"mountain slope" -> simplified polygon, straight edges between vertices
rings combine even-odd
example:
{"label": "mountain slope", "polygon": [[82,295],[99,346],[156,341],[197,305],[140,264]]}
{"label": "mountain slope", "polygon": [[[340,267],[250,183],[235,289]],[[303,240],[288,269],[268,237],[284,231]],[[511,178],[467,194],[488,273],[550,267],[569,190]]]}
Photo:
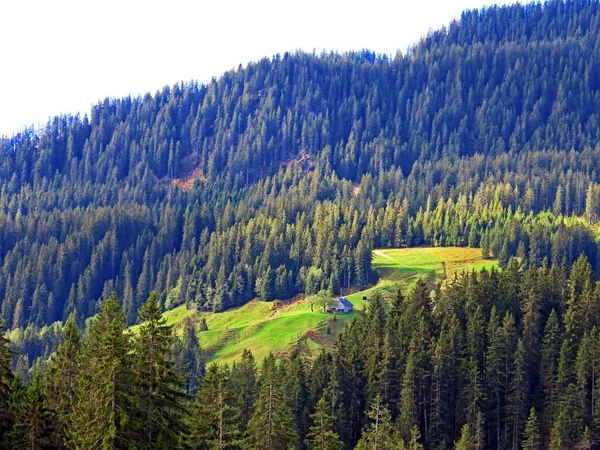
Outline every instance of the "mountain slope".
{"label": "mountain slope", "polygon": [[[77,311],[81,321],[97,312],[103,299],[114,289],[125,304],[130,324],[136,321],[136,309],[154,289],[168,308],[185,303],[215,312],[243,304],[257,296],[265,300],[350,286],[359,288],[371,281],[371,248],[426,244],[480,247],[505,262],[512,254],[533,262],[572,262],[583,250],[595,266],[598,247],[586,224],[600,217],[599,163],[600,58],[598,1],[552,1],[545,4],[518,5],[467,12],[459,20],[423,39],[407,54],[390,59],[368,51],[346,54],[284,53],[229,72],[207,84],[176,85],[139,98],[107,99],[94,107],[90,117],[55,117],[42,131],[27,130],[0,143],[0,312],[10,327],[44,326]],[[585,215],[585,224],[561,216]]]}

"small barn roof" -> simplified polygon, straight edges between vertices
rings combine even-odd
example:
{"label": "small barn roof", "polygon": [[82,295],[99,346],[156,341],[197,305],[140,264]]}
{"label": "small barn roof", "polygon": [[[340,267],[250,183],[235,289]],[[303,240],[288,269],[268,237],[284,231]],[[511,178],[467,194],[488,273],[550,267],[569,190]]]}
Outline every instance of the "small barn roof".
{"label": "small barn roof", "polygon": [[353,306],[353,304],[345,298],[343,297],[338,297],[337,299],[338,301],[342,306],[352,308]]}

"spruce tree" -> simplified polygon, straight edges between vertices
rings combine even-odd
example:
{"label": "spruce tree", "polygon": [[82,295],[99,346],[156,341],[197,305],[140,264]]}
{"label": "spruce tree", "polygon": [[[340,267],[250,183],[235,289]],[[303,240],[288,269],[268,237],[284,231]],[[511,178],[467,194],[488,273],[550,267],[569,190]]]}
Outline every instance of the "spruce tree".
{"label": "spruce tree", "polygon": [[542,438],[540,432],[540,426],[537,414],[534,407],[532,407],[526,424],[522,442],[521,445],[522,450],[542,450]]}
{"label": "spruce tree", "polygon": [[205,375],[205,359],[203,351],[200,345],[196,331],[196,322],[190,318],[186,318],[183,322],[183,334],[181,339],[175,338],[173,348],[174,357],[176,370],[182,377],[185,383],[185,390],[188,395],[195,395],[200,379]]}
{"label": "spruce tree", "polygon": [[551,435],[550,446],[550,450],[568,450],[574,448],[579,441],[584,431],[583,420],[581,409],[581,403],[576,386],[573,384],[569,384],[562,395],[558,406],[557,415]]}
{"label": "spruce tree", "polygon": [[211,365],[201,383],[190,415],[191,447],[195,449],[225,449],[238,447],[241,443],[241,436],[238,419],[239,415],[230,383],[228,367],[215,364]]}
{"label": "spruce tree", "polygon": [[235,401],[239,409],[239,417],[238,421],[241,431],[245,432],[249,422],[254,412],[254,409],[258,386],[257,385],[257,370],[254,356],[250,350],[245,349],[239,362],[235,362],[231,370],[231,383],[233,392],[236,400]]}
{"label": "spruce tree", "polygon": [[256,401],[254,413],[248,424],[247,435],[247,444],[252,448],[259,448],[267,450],[275,450],[296,449],[298,445],[298,436],[293,414],[283,388],[282,374],[277,367],[277,361],[273,355],[269,354],[262,363],[258,394]]}
{"label": "spruce tree", "polygon": [[78,369],[77,362],[78,355],[81,348],[81,333],[76,323],[73,312],[68,318],[62,331],[63,341],[51,357],[47,374],[45,378],[45,397],[46,407],[52,411],[55,422],[54,426],[55,430],[54,442],[61,447],[65,446],[69,439],[66,432],[76,400],[74,385]]}
{"label": "spruce tree", "polygon": [[466,424],[462,427],[460,439],[455,443],[454,450],[476,450],[477,448],[474,436],[469,425]]}
{"label": "spruce tree", "polygon": [[335,417],[329,414],[330,407],[325,400],[325,397],[321,397],[315,407],[315,411],[310,416],[312,423],[305,441],[306,448],[309,450],[341,450],[343,446],[338,434],[334,432],[333,426]]}
{"label": "spruce tree", "polygon": [[10,342],[4,334],[4,321],[0,316],[0,448],[5,449],[10,448],[10,443],[6,439],[8,431],[13,427],[13,418],[9,409],[9,405],[11,394],[11,387],[13,380],[13,374],[11,370],[11,362],[13,353],[10,347]]}
{"label": "spruce tree", "polygon": [[126,331],[127,321],[123,310],[114,292],[104,304],[101,311],[92,321],[89,337],[83,346],[78,361],[79,369],[75,380],[74,391],[77,399],[67,433],[70,438],[69,446],[75,449],[87,450],[92,448],[104,450],[111,450],[117,448],[126,448],[137,443],[132,429],[136,428],[133,423],[136,419],[134,407],[136,394],[139,390],[138,382],[133,371],[133,360],[131,338]]}
{"label": "spruce tree", "polygon": [[163,317],[161,308],[155,292],[152,292],[146,302],[140,309],[138,313],[140,323],[139,332],[134,341],[135,369],[135,374],[140,391],[137,405],[138,413],[137,422],[140,427],[140,441],[139,446],[146,449],[177,448],[182,433],[185,429],[187,396],[184,391],[184,382],[174,368],[174,363],[170,356],[171,349],[174,337],[172,326],[167,325],[167,320]]}
{"label": "spruce tree", "polygon": [[395,428],[391,420],[389,409],[385,405],[380,395],[376,395],[367,414],[369,420],[369,424],[363,432],[361,437],[356,447],[356,450],[399,450],[404,448],[398,432]]}
{"label": "spruce tree", "polygon": [[54,438],[55,432],[53,428],[53,412],[47,409],[44,397],[41,376],[36,375],[30,385],[26,387],[20,397],[13,406],[15,414],[15,422],[13,428],[9,434],[9,438],[11,443],[11,448],[18,450],[24,449],[31,450],[47,450],[59,448],[65,448],[56,444]]}
{"label": "spruce tree", "polygon": [[512,446],[513,450],[518,450],[522,431],[525,421],[528,402],[528,372],[525,347],[523,341],[519,339],[515,356],[514,354],[515,362],[510,377],[508,400],[507,410],[508,414],[507,420],[511,426]]}
{"label": "spruce tree", "polygon": [[541,354],[541,380],[544,397],[544,408],[542,418],[542,426],[544,430],[550,430],[552,421],[555,416],[555,412],[557,403],[557,380],[561,343],[561,334],[558,316],[555,310],[553,309],[546,323],[542,345]]}

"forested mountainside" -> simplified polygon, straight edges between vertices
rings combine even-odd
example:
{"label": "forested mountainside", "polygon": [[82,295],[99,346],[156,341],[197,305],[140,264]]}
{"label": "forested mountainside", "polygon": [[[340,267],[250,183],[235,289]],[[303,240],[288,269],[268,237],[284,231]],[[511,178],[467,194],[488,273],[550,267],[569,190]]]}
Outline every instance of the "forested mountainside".
{"label": "forested mountainside", "polygon": [[[0,141],[0,329],[10,329],[0,335],[0,448],[101,449],[401,449],[600,449],[600,332],[599,233],[600,211],[600,1],[548,1],[466,12],[446,28],[429,34],[404,55],[385,56],[366,51],[344,54],[285,53],[229,72],[205,85],[185,82],[139,98],[108,99],[93,107],[90,117],[55,116],[43,130],[27,130]],[[206,318],[189,309],[176,334],[161,311],[183,303],[213,313],[257,298],[268,300],[361,287],[374,281],[372,249],[423,245],[481,247],[482,257],[497,257],[500,267],[417,281],[415,287],[386,303],[376,295],[364,301],[365,309],[349,314],[345,331],[333,333],[319,356],[309,359],[300,350],[256,360],[248,349],[232,366],[206,363],[197,333],[209,332]]]}
{"label": "forested mountainside", "polygon": [[114,290],[122,298],[129,324],[136,320],[136,311],[153,289],[166,307],[186,302],[217,311],[253,299],[289,298],[296,293],[363,285],[369,281],[372,247],[429,244],[482,246],[505,261],[516,253],[525,260],[572,263],[583,250],[596,267],[596,238],[586,223],[597,221],[600,213],[600,144],[600,39],[599,3],[595,1],[553,1],[467,12],[445,29],[430,34],[404,54],[390,58],[367,51],[345,54],[286,53],[233,70],[207,84],[185,83],[137,98],[107,99],[93,107],[90,117],[55,116],[43,130],[28,130],[1,140],[0,169],[0,311],[10,328],[47,325],[76,311],[79,323],[100,310],[101,300]]}
{"label": "forested mountainside", "polygon": [[83,336],[71,315],[63,329],[63,342],[26,386],[19,377],[12,378],[7,340],[0,334],[0,449],[130,449],[347,450],[502,449],[551,450],[597,449],[600,441],[600,417],[598,373],[600,369],[600,286],[589,262],[583,256],[571,266],[523,268],[514,257],[503,271],[462,272],[443,287],[420,280],[405,297],[400,290],[387,308],[378,296],[339,334],[332,351],[324,350],[311,361],[297,352],[277,357],[271,354],[258,362],[248,349],[231,366],[214,363],[205,371],[192,323],[186,324],[181,342],[163,317],[157,297],[152,293],[138,313],[143,323],[134,334],[127,332],[126,314],[115,294],[107,299]]}

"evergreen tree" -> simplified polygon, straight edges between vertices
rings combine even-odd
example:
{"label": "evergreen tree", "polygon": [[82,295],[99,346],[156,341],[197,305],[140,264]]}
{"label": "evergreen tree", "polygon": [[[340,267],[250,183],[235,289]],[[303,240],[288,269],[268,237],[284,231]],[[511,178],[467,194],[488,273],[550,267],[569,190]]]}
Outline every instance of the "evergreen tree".
{"label": "evergreen tree", "polygon": [[139,391],[139,385],[132,370],[133,364],[131,337],[125,332],[127,323],[123,309],[119,304],[114,292],[105,302],[101,311],[92,322],[88,340],[84,343],[78,361],[79,369],[76,376],[74,390],[77,399],[68,428],[67,433],[70,438],[69,446],[75,449],[84,449],[95,448],[105,450],[127,447],[136,443],[136,436],[132,432],[136,427],[135,393]]}
{"label": "evergreen tree", "polygon": [[182,377],[185,383],[185,390],[188,395],[194,395],[200,380],[204,376],[205,370],[205,361],[203,352],[196,333],[196,322],[186,317],[183,322],[183,334],[181,340],[175,338],[173,351],[175,362],[175,367],[177,371]]}
{"label": "evergreen tree", "polygon": [[535,409],[532,407],[526,424],[522,442],[520,447],[524,450],[540,450],[543,448],[542,444],[542,440],[540,432],[540,428],[538,418]]}
{"label": "evergreen tree", "polygon": [[403,449],[404,445],[400,439],[398,432],[391,421],[389,410],[384,404],[380,395],[377,395],[374,399],[367,415],[370,422],[368,426],[363,432],[361,438],[356,446],[356,450],[382,450]]}
{"label": "evergreen tree", "polygon": [[526,355],[525,347],[522,340],[519,340],[516,353],[514,356],[515,360],[514,367],[511,373],[507,408],[509,416],[506,420],[512,425],[512,449],[517,450],[521,441],[521,437],[522,429],[525,423],[528,400],[528,377]]}
{"label": "evergreen tree", "polygon": [[310,429],[306,439],[306,448],[309,450],[342,450],[342,444],[337,433],[334,432],[333,427],[335,417],[329,414],[329,406],[323,397],[321,397],[315,407],[314,413],[310,415],[313,424]]}
{"label": "evergreen tree", "polygon": [[558,412],[551,435],[550,446],[550,450],[566,450],[574,448],[579,441],[584,431],[583,421],[580,402],[576,386],[573,384],[569,384],[562,395],[558,407]]}
{"label": "evergreen tree", "polygon": [[139,320],[141,324],[134,343],[135,363],[135,373],[138,383],[141,383],[138,404],[136,406],[139,410],[137,419],[140,426],[140,447],[149,449],[170,448],[177,448],[182,434],[185,430],[186,408],[186,397],[183,380],[174,368],[174,363],[170,357],[170,353],[174,337],[172,327],[168,325],[157,299],[156,293],[152,292],[146,302],[139,310]]}
{"label": "evergreen tree", "polygon": [[78,369],[77,362],[82,340],[81,333],[75,322],[75,316],[72,312],[68,318],[62,331],[63,341],[50,359],[48,371],[45,380],[45,396],[46,408],[50,410],[55,420],[54,428],[55,432],[54,441],[58,447],[64,448],[69,440],[67,433],[68,426],[76,401],[74,387]]}
{"label": "evergreen tree", "polygon": [[261,368],[261,373],[254,413],[248,424],[247,435],[247,443],[252,448],[262,448],[267,450],[294,449],[298,447],[298,435],[294,421],[294,417],[285,394],[283,387],[282,375],[277,366],[275,357],[271,354],[264,359]]}
{"label": "evergreen tree", "polygon": [[475,442],[475,438],[469,426],[470,425],[463,425],[461,432],[461,436],[459,440],[455,443],[454,450],[476,450],[477,446]]}
{"label": "evergreen tree", "polygon": [[544,430],[549,430],[552,421],[555,416],[557,400],[557,386],[558,364],[560,354],[561,338],[558,316],[555,310],[552,311],[545,325],[541,354],[541,379],[544,396],[544,412],[542,417]]}
{"label": "evergreen tree", "polygon": [[195,401],[190,419],[191,439],[192,449],[223,449],[239,447],[241,436],[237,420],[239,416],[230,385],[228,366],[220,366],[216,364],[211,364],[202,382]]}
{"label": "evergreen tree", "polygon": [[14,407],[15,415],[15,422],[13,428],[9,434],[12,449],[37,449],[41,450],[61,448],[54,443],[54,432],[53,427],[52,412],[47,409],[43,393],[43,388],[40,376],[36,376],[30,385],[26,388]]}
{"label": "evergreen tree", "polygon": [[238,422],[240,426],[240,431],[245,432],[248,424],[254,413],[254,410],[258,387],[257,384],[257,371],[254,356],[250,350],[245,349],[239,362],[234,363],[231,372],[231,379],[232,389],[236,399],[235,402],[239,409],[239,418]]}
{"label": "evergreen tree", "polygon": [[11,369],[11,361],[13,354],[10,348],[10,343],[4,334],[4,320],[0,317],[0,448],[10,448],[10,443],[6,438],[8,431],[13,427],[13,418],[9,409],[9,405],[11,394],[11,387],[13,380],[13,375]]}

